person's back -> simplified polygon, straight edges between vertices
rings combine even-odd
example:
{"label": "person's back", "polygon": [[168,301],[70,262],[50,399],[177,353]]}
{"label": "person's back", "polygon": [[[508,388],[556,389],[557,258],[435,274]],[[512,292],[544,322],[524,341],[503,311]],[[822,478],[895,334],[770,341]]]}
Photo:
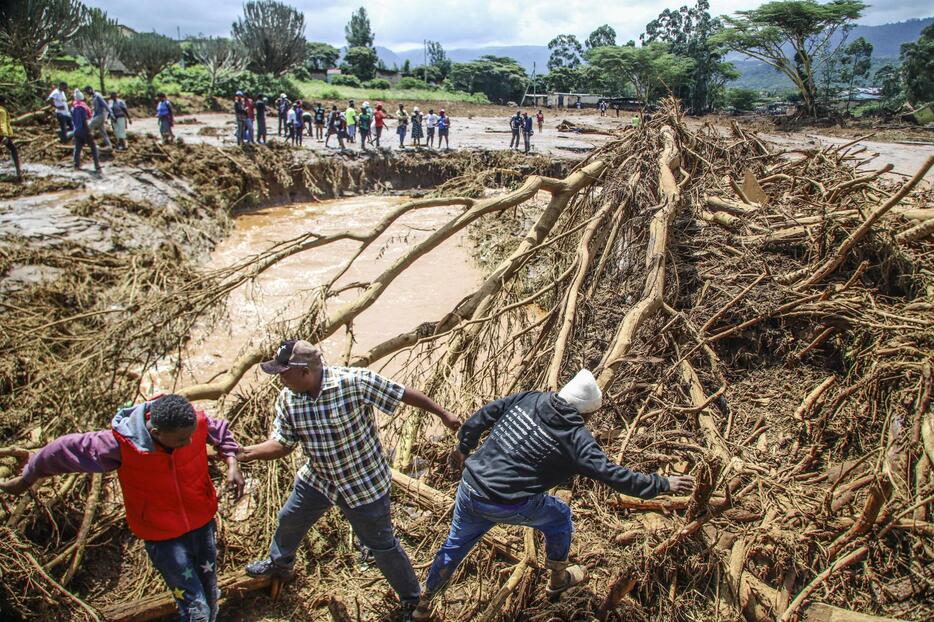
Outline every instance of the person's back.
{"label": "person's back", "polygon": [[495,418],[495,422],[487,440],[466,460],[463,481],[477,495],[498,503],[516,503],[533,495],[545,492],[576,474],[582,474],[604,482],[620,492],[643,498],[651,498],[667,489],[667,482],[660,475],[636,473],[611,462],[592,436],[579,412],[554,392],[530,391],[514,395],[488,404],[462,426],[460,449],[465,456],[477,441],[482,430]]}

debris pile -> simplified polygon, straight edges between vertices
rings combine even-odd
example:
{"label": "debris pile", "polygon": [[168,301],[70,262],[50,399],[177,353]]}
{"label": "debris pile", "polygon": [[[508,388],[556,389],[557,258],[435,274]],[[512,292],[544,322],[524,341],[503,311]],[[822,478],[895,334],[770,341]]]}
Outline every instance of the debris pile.
{"label": "debris pile", "polygon": [[[553,603],[544,596],[541,539],[518,528],[494,528],[467,560],[437,604],[442,619],[484,620],[663,619],[829,620],[842,609],[914,620],[930,619],[934,560],[934,427],[932,195],[924,177],[934,157],[911,179],[897,183],[867,167],[869,158],[859,144],[781,151],[735,125],[725,134],[710,125],[691,131],[671,102],[640,127],[627,129],[563,177],[527,174],[476,171],[448,180],[434,195],[403,203],[372,229],[284,240],[252,260],[211,273],[169,271],[170,278],[109,277],[146,295],[113,316],[79,299],[50,316],[48,308],[3,302],[0,389],[5,441],[34,446],[64,431],[94,428],[124,399],[135,398],[130,360],[111,364],[112,340],[119,339],[139,365],[183,343],[191,323],[216,315],[226,294],[280,259],[349,239],[366,248],[399,216],[438,204],[460,206],[463,210],[360,289],[357,299],[334,309],[330,304],[345,271],[319,286],[318,303],[293,322],[267,327],[267,346],[287,334],[319,339],[342,333],[349,338],[343,362],[379,368],[389,357],[402,362],[401,382],[420,387],[452,411],[468,414],[491,399],[526,389],[557,388],[581,367],[592,368],[607,397],[589,424],[609,455],[636,470],[693,473],[700,483],[692,496],[636,501],[581,477],[559,492],[573,508],[576,532],[571,555],[591,571],[590,583]],[[112,478],[72,477],[46,483],[16,505],[2,507],[3,599],[21,616],[89,618],[92,610],[162,591],[140,545],[126,535]],[[353,351],[352,322],[420,257],[469,227],[489,273],[481,285],[441,318],[412,318],[412,328],[364,352]],[[382,427],[393,456],[397,529],[417,568],[425,568],[446,534],[457,475],[446,466],[452,443],[414,412],[404,411]],[[318,523],[301,554],[295,597],[285,596],[284,617],[358,609],[360,619],[387,619],[395,607],[388,585],[361,570],[345,523],[331,514]],[[301,456],[249,468],[250,495],[224,511],[219,530],[220,566],[232,570],[264,554]],[[239,380],[270,348],[245,350],[217,379],[181,390],[229,417],[239,439],[267,438],[276,386],[238,389]],[[50,306],[81,291],[77,289],[44,292]],[[100,311],[86,317],[65,314],[68,307]],[[101,369],[111,373],[108,394],[101,389]],[[102,561],[120,559],[114,571],[101,571]],[[31,363],[61,359],[46,370]]]}

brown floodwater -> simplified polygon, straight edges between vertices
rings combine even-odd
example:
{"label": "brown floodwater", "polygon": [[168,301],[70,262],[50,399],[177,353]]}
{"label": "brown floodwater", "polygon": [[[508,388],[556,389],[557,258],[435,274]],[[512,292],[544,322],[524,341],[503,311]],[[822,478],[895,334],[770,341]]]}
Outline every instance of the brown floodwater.
{"label": "brown floodwater", "polygon": [[[357,242],[343,241],[288,257],[229,295],[227,302],[228,315],[211,329],[196,327],[187,348],[180,373],[175,374],[176,358],[164,359],[144,376],[143,391],[151,395],[194,383],[205,382],[224,372],[243,350],[264,340],[269,324],[299,316],[314,298],[314,289],[328,281],[359,246]],[[439,319],[480,283],[481,274],[472,264],[463,233],[456,235],[414,263],[388,287],[379,300],[354,320],[354,354],[362,353],[383,340],[409,330],[424,321]],[[206,268],[219,268],[244,260],[276,243],[310,232],[327,235],[346,229],[369,229],[390,211],[408,199],[402,197],[366,196],[272,207],[238,215],[229,236],[216,247]],[[444,207],[417,210],[402,217],[357,259],[351,269],[338,281],[339,285],[372,280],[415,244],[427,238],[433,230],[459,212],[459,208]],[[340,364],[347,343],[342,330],[321,344],[328,364]],[[354,299],[360,290],[349,290],[329,302],[330,310]],[[261,375],[257,367],[241,381],[241,386],[255,383]],[[382,372],[390,374],[397,370],[392,361]],[[377,362],[370,367],[379,370],[382,366]]]}

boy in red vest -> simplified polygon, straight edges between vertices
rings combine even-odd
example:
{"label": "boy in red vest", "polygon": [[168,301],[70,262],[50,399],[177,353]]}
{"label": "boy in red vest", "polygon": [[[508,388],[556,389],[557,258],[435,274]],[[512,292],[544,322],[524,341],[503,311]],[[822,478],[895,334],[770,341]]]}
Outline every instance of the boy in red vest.
{"label": "boy in red vest", "polygon": [[127,521],[132,532],[145,542],[145,548],[153,564],[162,575],[174,597],[182,622],[212,622],[216,619],[218,598],[214,515],[217,509],[217,496],[208,471],[207,445],[211,444],[228,464],[227,478],[229,489],[238,499],[243,493],[244,481],[237,464],[236,456],[239,449],[225,420],[210,418],[198,411],[181,395],[166,395],[145,403],[118,411],[109,430],[65,435],[57,439],[29,458],[22,476],[0,483],[0,490],[16,496],[29,489],[39,478],[73,472],[103,473],[116,470],[123,494]]}

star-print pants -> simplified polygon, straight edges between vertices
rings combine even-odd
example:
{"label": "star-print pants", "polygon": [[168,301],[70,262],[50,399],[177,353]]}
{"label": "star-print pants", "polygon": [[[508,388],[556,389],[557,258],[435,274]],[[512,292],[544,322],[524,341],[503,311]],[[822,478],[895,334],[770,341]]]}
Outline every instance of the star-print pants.
{"label": "star-print pants", "polygon": [[214,622],[217,617],[217,601],[220,593],[217,586],[216,563],[215,524],[212,519],[206,526],[191,531],[177,538],[164,541],[145,541],[145,548],[153,564],[163,577],[177,603],[181,622]]}

